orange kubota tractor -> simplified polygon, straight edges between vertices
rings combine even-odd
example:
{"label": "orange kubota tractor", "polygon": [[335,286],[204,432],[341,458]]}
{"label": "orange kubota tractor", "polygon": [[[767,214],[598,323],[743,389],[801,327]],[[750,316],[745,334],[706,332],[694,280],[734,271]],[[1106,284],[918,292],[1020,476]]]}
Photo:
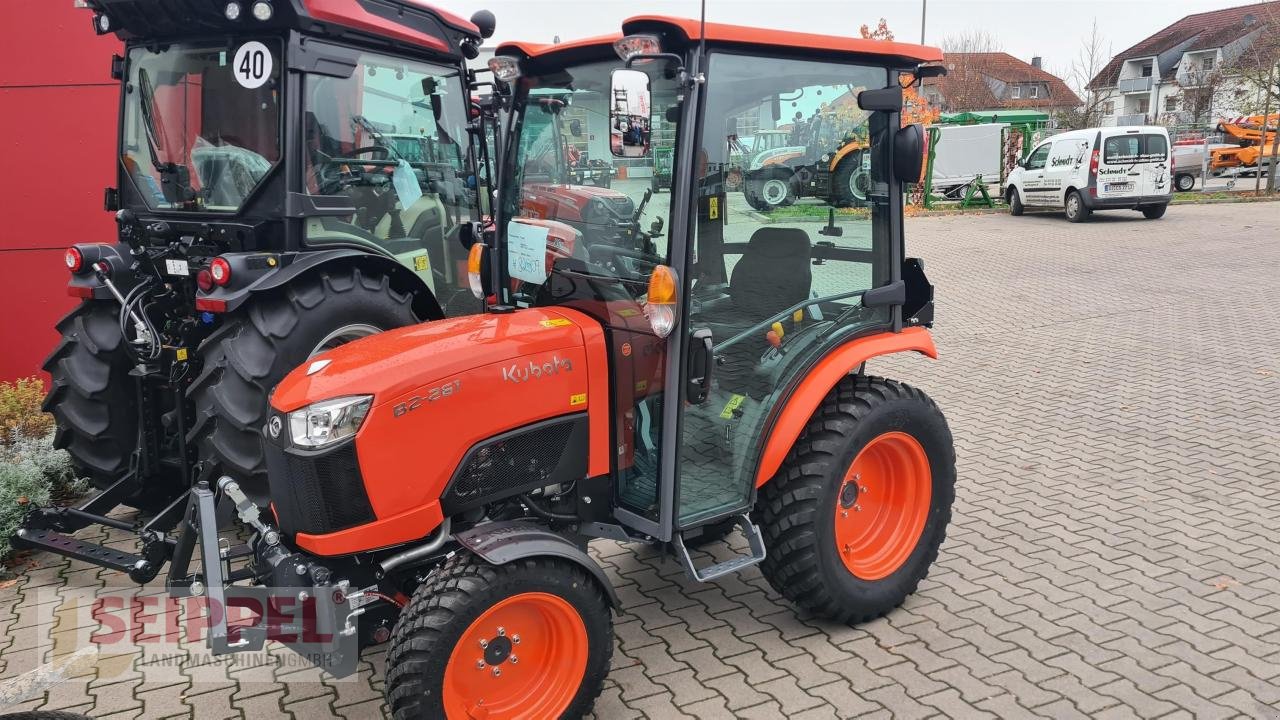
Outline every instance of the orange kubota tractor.
{"label": "orange kubota tractor", "polygon": [[[271,511],[263,515],[233,478],[197,482],[172,551],[171,592],[208,596],[212,605],[256,609],[242,624],[211,610],[209,642],[217,654],[257,648],[278,638],[338,673],[351,672],[360,646],[389,639],[385,696],[395,718],[574,718],[590,709],[609,670],[617,595],[585,548],[594,538],[655,545],[700,583],[756,565],[778,593],[816,616],[853,624],[887,614],[913,592],[936,558],[951,516],[955,477],[953,440],[942,412],[921,390],[866,372],[875,357],[908,351],[932,357],[933,290],[919,260],[904,255],[903,184],[920,176],[923,128],[901,125],[903,87],[941,70],[937,48],[642,16],[625,21],[620,34],[555,45],[504,44],[490,63],[508,120],[493,226],[467,225],[468,281],[487,312],[384,332],[316,355],[277,385],[262,432],[268,446]],[[775,224],[731,205],[725,182],[739,118],[809,89],[849,87],[867,131],[868,213],[812,224]],[[676,129],[670,203],[636,201],[628,244],[619,244],[615,217],[585,217],[574,225],[540,216],[527,196],[547,192],[538,134],[558,132],[545,118],[575,104],[609,113],[614,89],[643,94],[645,106]],[[250,538],[243,546],[219,547],[218,504],[232,506]],[[693,549],[737,531],[746,551],[718,562]],[[633,167],[653,163],[651,137],[642,132],[620,149]],[[650,184],[642,171],[613,187],[643,200]],[[189,567],[197,544],[203,559],[197,572]],[[286,610],[307,607],[297,621]]]}

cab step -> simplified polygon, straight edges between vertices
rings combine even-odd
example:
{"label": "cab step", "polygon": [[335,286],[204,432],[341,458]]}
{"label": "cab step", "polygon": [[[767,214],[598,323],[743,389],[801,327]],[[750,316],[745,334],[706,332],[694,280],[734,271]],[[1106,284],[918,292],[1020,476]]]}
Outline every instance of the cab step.
{"label": "cab step", "polygon": [[700,568],[695,565],[684,542],[683,533],[677,533],[673,538],[677,556],[688,575],[699,582],[706,582],[741,570],[760,563],[765,559],[766,551],[760,531],[750,520],[746,512],[733,517],[734,521],[748,541],[748,554]]}
{"label": "cab step", "polygon": [[85,542],[75,538],[52,530],[44,529],[20,528],[13,539],[14,546],[25,549],[42,550],[128,574],[132,577],[144,577],[148,580],[154,577],[160,566],[145,557],[107,546]]}

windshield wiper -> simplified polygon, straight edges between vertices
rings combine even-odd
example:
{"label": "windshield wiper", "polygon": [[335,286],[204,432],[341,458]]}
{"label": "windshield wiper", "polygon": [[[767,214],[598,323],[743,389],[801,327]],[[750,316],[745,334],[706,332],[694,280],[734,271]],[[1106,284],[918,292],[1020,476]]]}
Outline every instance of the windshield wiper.
{"label": "windshield wiper", "polygon": [[139,81],[140,107],[144,130],[152,163],[161,176],[161,190],[167,201],[177,205],[185,204],[196,198],[190,184],[189,169],[184,165],[171,162],[162,162],[160,158],[160,145],[168,148],[167,137],[163,137],[154,115],[155,92],[148,71],[144,68],[139,70]]}

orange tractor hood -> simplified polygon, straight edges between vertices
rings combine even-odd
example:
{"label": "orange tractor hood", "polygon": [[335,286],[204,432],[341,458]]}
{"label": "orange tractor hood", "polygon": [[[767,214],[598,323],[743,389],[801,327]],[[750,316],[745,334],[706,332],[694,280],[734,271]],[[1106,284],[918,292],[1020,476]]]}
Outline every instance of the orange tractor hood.
{"label": "orange tractor hood", "polygon": [[495,365],[542,353],[583,345],[583,335],[578,325],[586,319],[573,311],[532,308],[509,313],[492,313],[435,321],[389,331],[353,342],[314,357],[287,375],[278,385],[270,401],[275,410],[287,413],[317,401],[352,395],[374,395],[376,407],[436,382],[481,367]]}

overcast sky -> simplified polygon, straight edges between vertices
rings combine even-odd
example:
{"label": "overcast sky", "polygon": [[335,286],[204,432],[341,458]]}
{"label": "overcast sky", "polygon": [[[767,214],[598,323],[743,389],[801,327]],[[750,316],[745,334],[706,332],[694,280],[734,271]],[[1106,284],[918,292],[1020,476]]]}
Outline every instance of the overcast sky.
{"label": "overcast sky", "polygon": [[[996,36],[1005,51],[1024,60],[1040,54],[1049,71],[1065,71],[1079,52],[1081,41],[1089,34],[1091,22],[1096,16],[1101,33],[1117,53],[1185,15],[1247,4],[1239,0],[927,0],[926,44],[940,44],[947,35],[984,29]],[[617,31],[622,20],[632,15],[651,13],[699,17],[700,0],[434,0],[435,4],[466,18],[481,6],[494,11],[498,19],[495,40],[519,39],[548,43],[557,35],[563,40]],[[792,30],[857,36],[860,24],[875,24],[882,15],[900,40],[920,41],[922,0],[707,0],[707,19],[711,21]]]}

